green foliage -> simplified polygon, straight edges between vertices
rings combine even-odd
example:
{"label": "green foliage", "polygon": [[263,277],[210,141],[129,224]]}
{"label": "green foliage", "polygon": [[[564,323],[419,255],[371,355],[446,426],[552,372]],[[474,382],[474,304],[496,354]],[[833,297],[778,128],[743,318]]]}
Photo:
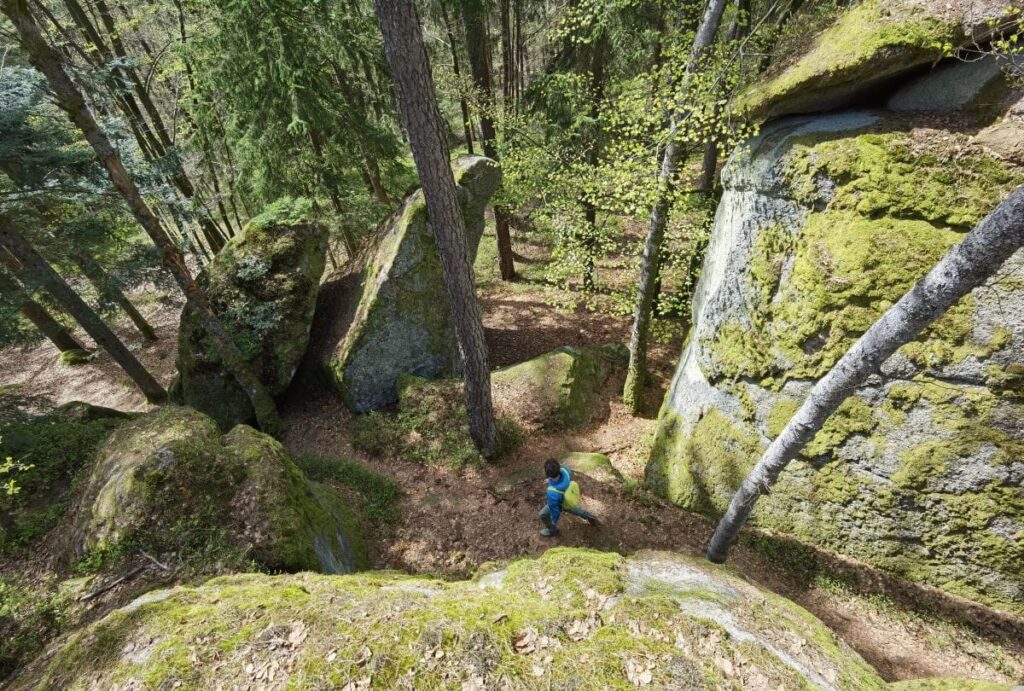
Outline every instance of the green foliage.
{"label": "green foliage", "polygon": [[52,528],[65,512],[74,481],[86,472],[98,446],[124,420],[109,418],[79,422],[64,421],[56,414],[47,414],[24,421],[0,422],[0,457],[8,460],[2,465],[17,473],[7,483],[17,482],[17,492],[0,494],[0,554],[25,548]]}
{"label": "green foliage", "polygon": [[71,603],[69,594],[62,592],[52,592],[37,586],[24,586],[5,578],[0,578],[0,679],[4,679],[16,669],[32,659],[44,645],[62,630],[66,624],[68,609]]}
{"label": "green foliage", "polygon": [[295,463],[310,479],[322,482],[335,481],[362,496],[361,513],[377,527],[394,525],[400,517],[398,503],[402,494],[400,484],[393,479],[377,473],[362,464],[339,457],[326,457],[307,455],[295,458]]}

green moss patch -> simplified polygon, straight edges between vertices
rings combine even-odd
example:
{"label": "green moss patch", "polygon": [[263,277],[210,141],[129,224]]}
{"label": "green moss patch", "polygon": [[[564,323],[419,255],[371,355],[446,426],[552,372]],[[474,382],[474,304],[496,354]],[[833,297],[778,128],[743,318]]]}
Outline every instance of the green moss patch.
{"label": "green moss patch", "polygon": [[329,578],[309,574],[281,577],[250,575],[219,578],[198,587],[182,587],[148,596],[69,637],[47,661],[41,661],[18,681],[26,687],[67,688],[129,684],[142,688],[253,685],[314,688],[341,687],[350,682],[388,689],[412,683],[419,688],[488,688],[503,684],[518,688],[615,688],[767,687],[804,688],[826,679],[844,688],[882,688],[883,682],[855,653],[835,641],[822,624],[800,608],[718,569],[671,555],[654,554],[627,560],[615,554],[554,548],[538,559],[516,561],[482,581],[446,582],[381,573]]}

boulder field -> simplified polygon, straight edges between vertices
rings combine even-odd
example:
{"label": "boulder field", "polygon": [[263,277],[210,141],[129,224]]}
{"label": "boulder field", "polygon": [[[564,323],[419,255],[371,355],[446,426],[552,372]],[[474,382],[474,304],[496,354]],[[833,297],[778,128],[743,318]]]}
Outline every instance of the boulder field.
{"label": "boulder field", "polygon": [[[968,22],[955,3],[865,1],[846,13],[804,56],[751,91],[745,103],[751,112],[770,116],[759,135],[738,149],[722,173],[723,193],[693,307],[694,326],[662,408],[646,481],[679,506],[718,516],[767,444],[780,432],[813,386],[865,330],[1024,178],[1024,171],[1004,133],[1019,129],[1022,92],[991,57],[974,63],[936,59],[934,40],[962,42],[984,30],[983,12]],[[830,420],[754,510],[754,524],[842,553],[916,581],[1020,614],[1024,612],[1024,318],[1023,252],[1016,254],[993,281],[966,297],[915,341],[901,348]]]}

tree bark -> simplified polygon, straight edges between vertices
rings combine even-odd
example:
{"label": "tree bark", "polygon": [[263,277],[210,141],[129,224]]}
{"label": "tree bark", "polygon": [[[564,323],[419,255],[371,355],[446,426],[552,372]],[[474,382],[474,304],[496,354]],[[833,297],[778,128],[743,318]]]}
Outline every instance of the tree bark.
{"label": "tree bark", "polygon": [[76,252],[72,254],[72,258],[83,274],[94,286],[101,295],[111,300],[126,313],[142,336],[147,340],[152,341],[157,340],[156,332],[123,292],[110,278],[100,264],[94,259],[83,252]]}
{"label": "tree bark", "polygon": [[[642,399],[642,389],[646,376],[646,358],[653,297],[657,282],[659,256],[667,224],[670,206],[670,196],[676,177],[679,160],[686,157],[675,137],[679,126],[677,113],[672,113],[667,142],[664,152],[658,182],[657,198],[651,213],[643,255],[630,342],[630,357],[624,389],[623,398],[625,404],[634,415],[639,412]],[[700,70],[700,60],[711,45],[729,0],[710,0],[695,37],[686,71],[690,73]],[[685,96],[685,92],[678,95],[676,101],[681,103]]]}
{"label": "tree bark", "polygon": [[[463,19],[473,81],[480,93],[482,108],[479,117],[484,155],[497,161],[499,157],[493,116],[494,100],[490,58],[487,50],[488,36],[485,21],[485,9],[481,0],[463,0]],[[511,280],[515,277],[514,259],[509,228],[508,212],[500,206],[495,206],[494,210],[500,272],[502,280]]]}
{"label": "tree bark", "polygon": [[900,347],[915,338],[959,300],[994,274],[1024,243],[1024,186],[1020,186],[959,243],[922,279],[875,323],[813,388],[803,404],[743,481],[718,525],[707,549],[707,559],[719,564],[726,559],[729,547],[752,511],[759,496],[769,491],[787,465],[815,435],[833,412]]}
{"label": "tree bark", "polygon": [[80,91],[67,74],[59,56],[46,42],[28,8],[26,0],[0,0],[0,8],[16,28],[22,47],[32,65],[46,77],[59,105],[82,132],[106,170],[115,187],[128,203],[134,216],[160,250],[163,263],[175,278],[186,298],[192,305],[220,354],[227,370],[236,378],[251,400],[259,425],[269,434],[280,432],[280,421],[274,400],[237,348],[223,325],[213,312],[208,300],[192,276],[181,254],[127,172],[116,150],[91,113]]}
{"label": "tree bark", "polygon": [[0,271],[0,291],[12,295],[16,300],[20,301],[19,310],[59,351],[64,352],[75,350],[86,350],[84,346],[76,340],[72,334],[62,325],[40,304],[34,300],[28,292],[19,285],[15,279]]}
{"label": "tree bark", "polygon": [[470,433],[482,455],[489,458],[497,452],[497,438],[492,401],[487,350],[480,310],[475,293],[472,266],[466,241],[464,221],[458,199],[442,118],[437,105],[433,81],[420,27],[412,0],[375,0],[374,5],[384,40],[385,51],[394,80],[399,112],[405,126],[421,181],[431,225],[436,240],[458,339],[464,361],[464,388]]}
{"label": "tree bark", "polygon": [[166,392],[124,344],[82,298],[76,294],[44,258],[4,219],[0,217],[0,242],[21,264],[24,270],[46,290],[82,327],[97,344],[105,350],[136,384],[150,403],[158,404],[166,400]]}
{"label": "tree bark", "polygon": [[[439,0],[438,5],[448,41],[452,57],[453,71],[457,81],[461,83],[461,71],[455,34],[453,30],[444,0]],[[467,149],[468,154],[473,155],[474,151],[471,119],[467,100],[460,87],[460,106]]]}

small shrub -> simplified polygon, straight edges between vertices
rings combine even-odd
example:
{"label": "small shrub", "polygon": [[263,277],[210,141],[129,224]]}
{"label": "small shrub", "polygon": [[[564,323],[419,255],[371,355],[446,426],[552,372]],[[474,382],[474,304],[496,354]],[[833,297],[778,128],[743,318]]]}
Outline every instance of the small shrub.
{"label": "small shrub", "polygon": [[32,659],[53,636],[57,635],[64,628],[70,597],[61,593],[41,592],[36,588],[25,588],[0,578],[0,679],[5,678],[22,665]]}

